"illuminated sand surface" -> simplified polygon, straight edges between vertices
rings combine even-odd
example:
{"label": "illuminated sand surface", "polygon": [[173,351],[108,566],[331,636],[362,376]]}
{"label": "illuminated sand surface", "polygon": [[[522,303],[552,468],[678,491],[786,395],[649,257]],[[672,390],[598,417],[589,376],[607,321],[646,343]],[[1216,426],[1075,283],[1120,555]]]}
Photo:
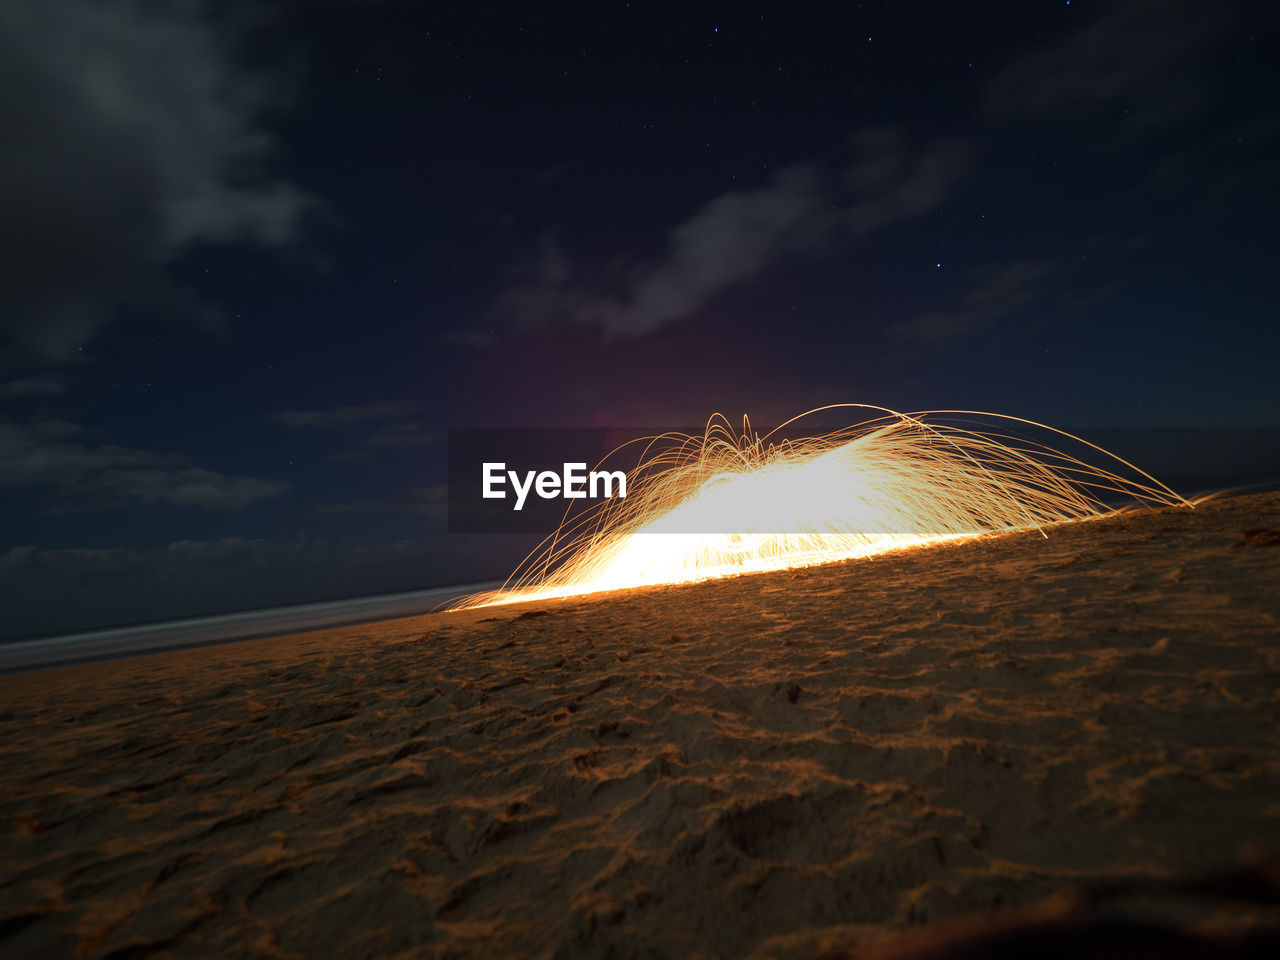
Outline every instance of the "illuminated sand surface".
{"label": "illuminated sand surface", "polygon": [[[1280,545],[1234,547],[1246,528],[1280,528],[1280,493],[1054,528],[1047,540],[1028,532],[816,568],[555,602],[483,609],[0,679],[0,953],[9,956],[259,956],[812,957],[975,908],[1024,903],[1101,878],[1182,876],[1232,866],[1241,843],[1280,846]],[[1276,917],[1275,910],[1215,907],[1157,897],[1115,908],[1219,928]]]}

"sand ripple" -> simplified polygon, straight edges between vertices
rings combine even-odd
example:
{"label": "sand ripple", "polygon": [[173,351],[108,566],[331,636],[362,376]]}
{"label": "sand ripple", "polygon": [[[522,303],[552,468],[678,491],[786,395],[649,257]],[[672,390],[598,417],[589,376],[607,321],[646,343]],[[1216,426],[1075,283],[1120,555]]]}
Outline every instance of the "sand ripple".
{"label": "sand ripple", "polygon": [[[815,569],[523,607],[442,615],[0,679],[3,841],[0,851],[0,951],[9,956],[416,956],[655,957],[807,956],[971,909],[1018,903],[1111,877],[1154,878],[1225,867],[1243,842],[1280,843],[1280,545],[1238,542],[1244,529],[1280,528],[1280,496],[1268,494],[1076,526]],[[1149,902],[1143,915],[1227,924],[1240,918],[1191,904]]]}

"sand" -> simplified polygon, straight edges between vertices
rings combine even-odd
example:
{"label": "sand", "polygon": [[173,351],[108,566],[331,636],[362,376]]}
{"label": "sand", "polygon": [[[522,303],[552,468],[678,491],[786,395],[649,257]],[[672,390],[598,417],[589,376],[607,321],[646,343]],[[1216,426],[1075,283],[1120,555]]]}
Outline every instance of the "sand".
{"label": "sand", "polygon": [[[1280,529],[1280,493],[1069,526],[792,572],[404,620],[0,678],[0,952],[7,956],[809,957],[865,944],[966,911],[1021,904],[1119,879],[1137,887],[1232,866],[1242,844],[1280,848],[1280,546],[1245,529]],[[1214,929],[1277,921],[1276,910],[1150,895],[1114,902],[1109,911]]]}

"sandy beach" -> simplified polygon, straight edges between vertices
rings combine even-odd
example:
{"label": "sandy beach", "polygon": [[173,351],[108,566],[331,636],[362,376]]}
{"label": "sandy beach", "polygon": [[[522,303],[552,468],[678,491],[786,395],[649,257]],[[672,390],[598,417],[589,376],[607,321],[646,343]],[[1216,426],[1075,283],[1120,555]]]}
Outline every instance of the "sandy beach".
{"label": "sandy beach", "polygon": [[[797,571],[414,618],[0,678],[0,953],[12,957],[272,956],[527,957],[811,957],[851,950],[969,911],[1024,905],[1105,883],[1145,884],[1232,868],[1243,845],[1280,849],[1280,545],[1251,530],[1280,530],[1280,494],[1270,492],[1060,527]],[[1105,907],[1118,914],[1221,931],[1280,921],[1276,908],[1144,894]]]}

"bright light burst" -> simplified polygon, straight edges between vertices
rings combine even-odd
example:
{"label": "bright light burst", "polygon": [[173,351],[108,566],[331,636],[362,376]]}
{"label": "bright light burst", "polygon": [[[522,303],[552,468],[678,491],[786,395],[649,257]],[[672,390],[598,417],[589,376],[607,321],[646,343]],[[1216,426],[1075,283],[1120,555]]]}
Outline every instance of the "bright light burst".
{"label": "bright light burst", "polygon": [[[638,465],[628,472],[627,498],[605,501],[564,522],[525,560],[500,590],[467,598],[456,606],[466,608],[813,565],[957,539],[1031,529],[1113,513],[1112,501],[1185,506],[1187,501],[1143,471],[1085,440],[1032,421],[971,411],[934,411],[906,414],[862,404],[842,404],[807,412],[760,437],[746,419],[738,432],[719,414],[710,420],[703,435],[668,434],[640,441]],[[784,439],[782,432],[806,417],[836,409],[875,415],[850,427],[799,439]],[[1088,461],[1056,449],[1058,441],[1080,447]],[[1052,435],[1055,447],[1019,434],[1029,432]]]}

